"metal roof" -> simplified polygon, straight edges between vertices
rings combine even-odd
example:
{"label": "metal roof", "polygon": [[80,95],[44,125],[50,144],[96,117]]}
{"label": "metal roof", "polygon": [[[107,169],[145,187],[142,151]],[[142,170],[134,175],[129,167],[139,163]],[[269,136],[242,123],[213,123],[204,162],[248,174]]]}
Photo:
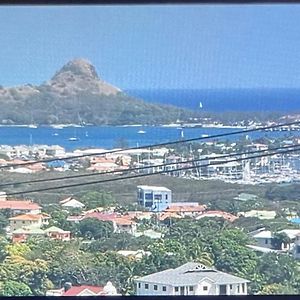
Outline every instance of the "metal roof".
{"label": "metal roof", "polygon": [[137,282],[141,282],[161,284],[176,286],[180,286],[184,285],[189,286],[195,285],[204,279],[209,280],[217,284],[227,284],[244,283],[249,282],[248,280],[216,270],[215,269],[206,267],[198,263],[190,262],[179,267],[174,269],[170,269],[160,272],[152,274],[142,277],[136,279]]}

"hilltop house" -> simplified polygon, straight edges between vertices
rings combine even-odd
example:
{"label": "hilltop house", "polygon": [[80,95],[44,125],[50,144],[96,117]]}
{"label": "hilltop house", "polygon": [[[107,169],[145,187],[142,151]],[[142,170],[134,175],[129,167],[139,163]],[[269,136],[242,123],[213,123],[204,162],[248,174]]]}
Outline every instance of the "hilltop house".
{"label": "hilltop house", "polygon": [[167,295],[173,295],[177,296],[188,295],[247,295],[247,286],[248,280],[219,271],[194,262],[191,262],[174,269],[169,269],[142,277],[135,279],[136,289],[136,295],[148,295],[152,296]]}

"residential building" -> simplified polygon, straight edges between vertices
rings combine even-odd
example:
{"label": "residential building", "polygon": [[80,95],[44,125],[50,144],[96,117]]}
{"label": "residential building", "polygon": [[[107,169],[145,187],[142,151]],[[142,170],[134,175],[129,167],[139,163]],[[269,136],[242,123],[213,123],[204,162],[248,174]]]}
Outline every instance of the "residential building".
{"label": "residential building", "polygon": [[25,227],[19,228],[13,231],[12,234],[12,242],[15,243],[21,243],[26,241],[29,237],[34,237],[32,236],[38,237],[36,236],[42,237],[45,235],[44,231],[41,229],[36,227],[32,227],[28,226],[30,227]]}
{"label": "residential building", "polygon": [[164,187],[141,185],[142,186],[137,186],[138,191],[137,196],[137,200],[138,204],[149,209],[149,210],[156,211],[162,211],[166,209],[172,202],[172,194],[171,190],[165,187]]}
{"label": "residential building", "polygon": [[69,198],[64,199],[59,202],[62,207],[68,209],[73,209],[77,208],[82,209],[86,206],[81,202],[72,197],[67,197]]}
{"label": "residential building", "polygon": [[238,213],[239,216],[250,217],[255,217],[261,219],[274,219],[276,216],[276,211],[266,210],[250,210],[252,211],[242,212]]}
{"label": "residential building", "polygon": [[164,212],[169,213],[175,213],[183,217],[194,217],[200,214],[204,211],[206,210],[207,206],[205,205],[199,205],[199,203],[195,202],[184,202],[180,203],[179,202],[175,203],[171,203],[164,211]]}
{"label": "residential building", "polygon": [[234,215],[227,212],[221,211],[204,211],[204,212],[197,216],[196,219],[200,219],[205,217],[222,218],[230,222],[234,222],[238,217]]}
{"label": "residential building", "polygon": [[50,216],[46,214],[42,213],[43,214],[24,214],[16,216],[9,218],[10,225],[10,232],[12,232],[17,229],[24,227],[30,227],[41,228],[42,225],[48,225],[49,223]]}
{"label": "residential building", "polygon": [[248,280],[222,272],[212,268],[207,267],[198,263],[191,262],[174,269],[170,269],[135,279],[136,289],[136,295],[149,295],[153,296],[164,295],[174,295],[178,296],[189,295],[247,295],[247,286]]}
{"label": "residential building", "polygon": [[261,231],[252,236],[255,239],[257,246],[267,248],[273,248],[272,242],[273,236],[272,237],[272,232],[268,230],[265,230]]}
{"label": "residential building", "polygon": [[25,242],[28,238],[33,236],[48,237],[51,239],[65,241],[69,241],[71,237],[70,231],[65,231],[57,227],[53,226],[44,230],[34,225],[30,225],[32,226],[24,226],[13,231],[11,236],[12,240],[12,242]]}
{"label": "residential building", "polygon": [[111,282],[108,282],[104,287],[102,286],[94,286],[86,285],[76,286],[72,286],[71,283],[66,283],[64,288],[59,289],[55,290],[49,290],[46,292],[46,296],[74,296],[72,297],[79,296],[120,296],[120,294],[118,294],[116,289]]}
{"label": "residential building", "polygon": [[41,212],[41,206],[31,201],[25,200],[6,200],[6,198],[2,197],[1,196],[0,203],[0,210],[7,209],[11,210],[12,215],[23,214],[27,213],[34,214],[40,214]]}
{"label": "residential building", "polygon": [[95,212],[91,212],[93,213],[89,213],[85,214],[81,220],[84,219],[91,218],[95,218],[102,221],[112,222],[115,234],[116,233],[120,233],[125,232],[130,234],[134,234],[136,232],[137,228],[137,223],[130,218],[130,216],[122,216],[116,213],[109,213]]}
{"label": "residential building", "polygon": [[64,241],[69,241],[71,238],[71,232],[69,231],[61,230],[63,229],[53,226],[52,226],[44,230],[46,236],[47,236],[52,239]]}
{"label": "residential building", "polygon": [[[263,230],[253,235],[252,237],[256,240],[257,246],[272,249],[274,248],[272,241],[273,241],[273,234],[271,231],[267,230]],[[300,234],[300,230],[296,229],[285,229],[278,232],[279,233],[285,233],[289,238],[290,242],[287,244],[282,244],[279,250],[286,251],[290,250],[293,246],[294,242],[298,241],[297,240],[298,235]]]}

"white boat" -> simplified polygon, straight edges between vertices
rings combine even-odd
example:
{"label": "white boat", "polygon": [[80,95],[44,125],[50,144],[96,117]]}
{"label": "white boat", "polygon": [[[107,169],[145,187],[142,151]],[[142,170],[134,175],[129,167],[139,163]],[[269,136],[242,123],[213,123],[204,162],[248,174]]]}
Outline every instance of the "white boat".
{"label": "white boat", "polygon": [[29,127],[27,128],[37,128],[37,126],[33,124],[31,124],[27,126]]}
{"label": "white boat", "polygon": [[75,137],[71,137],[67,140],[72,141],[79,141],[79,138]]}
{"label": "white boat", "polygon": [[51,134],[54,136],[58,136],[60,134],[56,133]]}
{"label": "white boat", "polygon": [[203,106],[202,102],[199,102],[199,108],[202,109],[203,107]]}
{"label": "white boat", "polygon": [[143,130],[139,130],[138,133],[139,134],[145,134],[147,132]]}

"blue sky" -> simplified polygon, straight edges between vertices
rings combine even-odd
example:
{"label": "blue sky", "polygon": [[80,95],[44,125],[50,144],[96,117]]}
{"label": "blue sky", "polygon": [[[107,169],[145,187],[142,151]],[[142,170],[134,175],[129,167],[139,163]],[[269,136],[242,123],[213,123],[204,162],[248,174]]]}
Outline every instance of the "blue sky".
{"label": "blue sky", "polygon": [[94,64],[99,74],[104,80],[124,89],[151,88],[209,88],[300,87],[300,5],[228,5],[126,6],[48,6],[0,7],[0,85],[9,86],[29,83],[39,84],[48,79],[66,62],[77,57],[87,58]]}

